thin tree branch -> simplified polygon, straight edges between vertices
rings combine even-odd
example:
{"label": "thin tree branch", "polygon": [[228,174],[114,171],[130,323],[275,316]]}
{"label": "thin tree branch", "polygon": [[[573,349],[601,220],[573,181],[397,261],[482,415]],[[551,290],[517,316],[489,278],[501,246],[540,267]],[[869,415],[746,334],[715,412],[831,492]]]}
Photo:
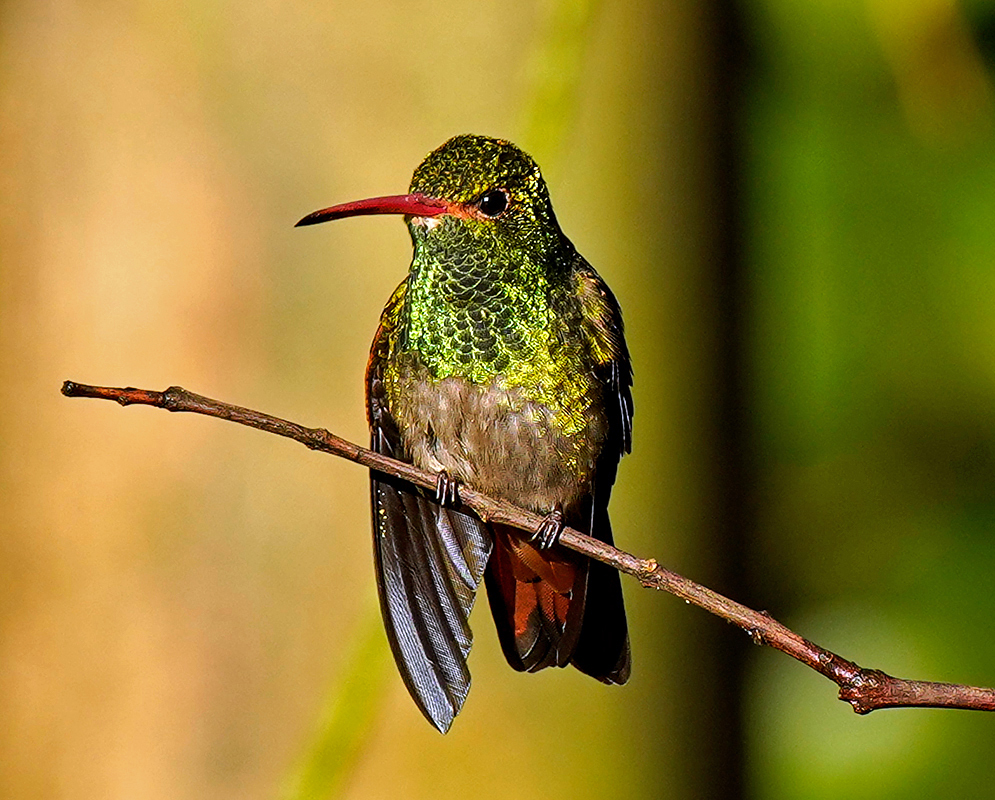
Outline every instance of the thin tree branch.
{"label": "thin tree branch", "polygon": [[[563,530],[559,544],[637,578],[643,586],[668,592],[746,630],[756,644],[770,646],[812,668],[839,686],[839,697],[860,714],[887,707],[940,707],[995,711],[995,689],[943,683],[899,679],[878,670],[862,668],[800,636],[764,612],[757,612],[659,565],[655,559],[642,559],[567,527]],[[263,413],[219,402],[173,386],[162,392],[130,388],[97,387],[66,381],[61,389],[65,396],[113,400],[123,405],[149,405],[175,412],[190,412],[220,418],[296,440],[311,449],[343,457],[368,468],[394,476],[433,491],[438,476],[347,441],[321,428],[310,428]],[[466,485],[459,488],[459,501],[485,521],[494,521],[532,534],[542,522],[542,517],[485,495]]]}

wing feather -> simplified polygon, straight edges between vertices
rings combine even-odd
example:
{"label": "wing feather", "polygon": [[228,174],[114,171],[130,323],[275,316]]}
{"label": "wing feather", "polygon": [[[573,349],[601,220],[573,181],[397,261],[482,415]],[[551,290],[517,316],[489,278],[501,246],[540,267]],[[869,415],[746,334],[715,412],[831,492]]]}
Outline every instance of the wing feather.
{"label": "wing feather", "polygon": [[[603,387],[608,425],[608,434],[597,462],[591,499],[590,534],[611,545],[613,538],[608,512],[608,504],[619,461],[624,454],[631,452],[633,404],[631,392],[632,378],[631,362],[626,344],[620,307],[612,292],[592,267],[578,255],[576,278],[595,364],[595,373]],[[628,680],[631,669],[631,656],[620,579],[617,571],[599,562],[591,561],[588,574],[583,623],[571,661],[578,669],[606,683],[622,684]]]}
{"label": "wing feather", "polygon": [[[375,562],[380,603],[388,639],[402,679],[421,711],[437,729],[445,733],[462,706],[471,685],[467,659],[473,638],[467,621],[493,545],[487,527],[476,518],[438,505],[413,485],[383,473],[370,472]],[[382,379],[383,366],[390,353],[399,308],[404,289],[403,283],[385,310],[371,352],[367,375],[367,396],[372,450],[403,458],[400,437],[387,406]]]}

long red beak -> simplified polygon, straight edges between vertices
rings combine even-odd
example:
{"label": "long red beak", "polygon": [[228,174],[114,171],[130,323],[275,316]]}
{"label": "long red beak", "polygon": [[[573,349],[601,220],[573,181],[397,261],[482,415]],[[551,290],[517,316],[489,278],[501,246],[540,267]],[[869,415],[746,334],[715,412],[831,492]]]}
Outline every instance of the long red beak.
{"label": "long red beak", "polygon": [[421,217],[435,217],[452,211],[449,202],[436,198],[416,193],[414,194],[379,197],[341,204],[313,212],[296,223],[295,227],[311,225],[351,216],[379,214],[400,214]]}

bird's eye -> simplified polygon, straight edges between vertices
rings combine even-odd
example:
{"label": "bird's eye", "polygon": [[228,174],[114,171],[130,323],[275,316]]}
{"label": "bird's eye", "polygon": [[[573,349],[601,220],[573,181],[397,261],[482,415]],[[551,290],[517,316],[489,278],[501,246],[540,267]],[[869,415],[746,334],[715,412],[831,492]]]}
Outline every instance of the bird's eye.
{"label": "bird's eye", "polygon": [[495,218],[499,216],[508,208],[509,202],[509,198],[507,192],[501,189],[495,189],[487,192],[482,195],[477,202],[477,206],[483,215],[491,218]]}

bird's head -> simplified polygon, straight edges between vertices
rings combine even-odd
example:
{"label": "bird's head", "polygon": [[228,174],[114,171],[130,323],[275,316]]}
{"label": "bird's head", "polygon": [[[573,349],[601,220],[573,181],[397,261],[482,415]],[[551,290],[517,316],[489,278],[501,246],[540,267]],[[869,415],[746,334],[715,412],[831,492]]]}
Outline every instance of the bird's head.
{"label": "bird's head", "polygon": [[502,250],[524,251],[536,256],[559,244],[561,236],[539,167],[531,157],[510,142],[476,135],[460,135],[449,140],[426,157],[414,173],[408,194],[373,198],[334,206],[314,212],[298,222],[298,226],[309,225],[350,216],[373,214],[404,214],[416,246],[438,251],[475,249],[490,253],[496,247]]}

